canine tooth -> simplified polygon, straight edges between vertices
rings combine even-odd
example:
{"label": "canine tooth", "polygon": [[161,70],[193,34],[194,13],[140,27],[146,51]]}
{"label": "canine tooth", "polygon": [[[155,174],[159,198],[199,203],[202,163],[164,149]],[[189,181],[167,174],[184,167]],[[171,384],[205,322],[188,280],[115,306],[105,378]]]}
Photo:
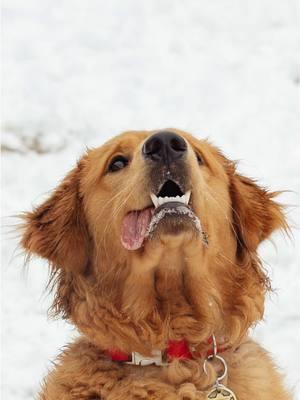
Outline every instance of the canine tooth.
{"label": "canine tooth", "polygon": [[190,190],[186,192],[184,196],[185,196],[185,204],[189,205],[188,204],[190,199],[191,194],[191,190]]}
{"label": "canine tooth", "polygon": [[153,193],[151,193],[150,196],[153,203],[155,207],[156,208],[157,208],[159,204],[157,196]]}
{"label": "canine tooth", "polygon": [[164,203],[164,198],[160,197],[158,197],[158,204],[161,205]]}

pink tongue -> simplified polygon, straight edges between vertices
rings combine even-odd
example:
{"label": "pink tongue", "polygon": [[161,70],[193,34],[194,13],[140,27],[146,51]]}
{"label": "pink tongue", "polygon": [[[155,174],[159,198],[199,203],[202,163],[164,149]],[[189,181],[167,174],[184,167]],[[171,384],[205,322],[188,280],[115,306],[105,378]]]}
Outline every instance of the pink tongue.
{"label": "pink tongue", "polygon": [[132,211],[126,215],[123,221],[122,228],[121,241],[124,247],[129,250],[135,250],[139,249],[142,245],[149,225],[152,217],[153,212],[153,208],[149,208],[139,211]]}

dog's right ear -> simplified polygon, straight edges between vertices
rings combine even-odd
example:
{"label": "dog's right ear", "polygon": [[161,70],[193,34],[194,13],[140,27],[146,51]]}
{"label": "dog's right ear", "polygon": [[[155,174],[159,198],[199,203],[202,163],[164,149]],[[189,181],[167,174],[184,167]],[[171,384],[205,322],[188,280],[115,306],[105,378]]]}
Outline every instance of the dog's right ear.
{"label": "dog's right ear", "polygon": [[82,166],[80,161],[77,166],[66,176],[59,186],[55,189],[50,198],[31,212],[25,213],[22,217],[24,221],[21,245],[26,251],[28,255],[37,255],[48,260],[54,268],[61,267],[68,270],[78,271],[82,271],[88,263],[88,248],[89,240],[87,226],[84,215],[82,201],[82,196],[80,192],[80,178]]}

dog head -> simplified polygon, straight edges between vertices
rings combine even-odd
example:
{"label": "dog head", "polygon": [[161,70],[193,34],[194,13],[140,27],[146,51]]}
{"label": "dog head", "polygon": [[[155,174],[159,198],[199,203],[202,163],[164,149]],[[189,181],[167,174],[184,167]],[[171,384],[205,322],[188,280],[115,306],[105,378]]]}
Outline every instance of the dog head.
{"label": "dog head", "polygon": [[[281,206],[272,199],[275,195],[258,186],[254,181],[237,173],[234,163],[228,160],[220,151],[205,140],[199,140],[182,131],[172,129],[152,132],[127,132],[111,140],[99,148],[88,150],[45,203],[25,215],[22,245],[28,253],[48,259],[57,283],[57,288],[54,309],[73,321],[80,329],[94,340],[102,343],[107,342],[107,317],[116,343],[125,345],[131,340],[137,346],[146,331],[148,340],[164,340],[168,337],[190,336],[195,342],[201,337],[208,337],[212,332],[224,335],[232,342],[245,333],[249,326],[262,317],[264,295],[268,286],[268,281],[261,267],[257,254],[257,246],[275,230],[287,227]],[[131,328],[120,336],[120,323],[129,319]],[[134,330],[138,321],[140,331]]]}

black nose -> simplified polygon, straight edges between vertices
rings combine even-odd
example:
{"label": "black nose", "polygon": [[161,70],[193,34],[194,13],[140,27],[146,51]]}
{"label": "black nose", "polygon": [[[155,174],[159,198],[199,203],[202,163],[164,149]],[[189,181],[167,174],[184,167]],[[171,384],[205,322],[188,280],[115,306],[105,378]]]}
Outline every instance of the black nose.
{"label": "black nose", "polygon": [[172,132],[166,131],[162,131],[151,136],[144,144],[142,150],[144,157],[152,160],[158,162],[170,163],[179,159],[183,157],[187,150],[187,145],[184,139],[180,136]]}

